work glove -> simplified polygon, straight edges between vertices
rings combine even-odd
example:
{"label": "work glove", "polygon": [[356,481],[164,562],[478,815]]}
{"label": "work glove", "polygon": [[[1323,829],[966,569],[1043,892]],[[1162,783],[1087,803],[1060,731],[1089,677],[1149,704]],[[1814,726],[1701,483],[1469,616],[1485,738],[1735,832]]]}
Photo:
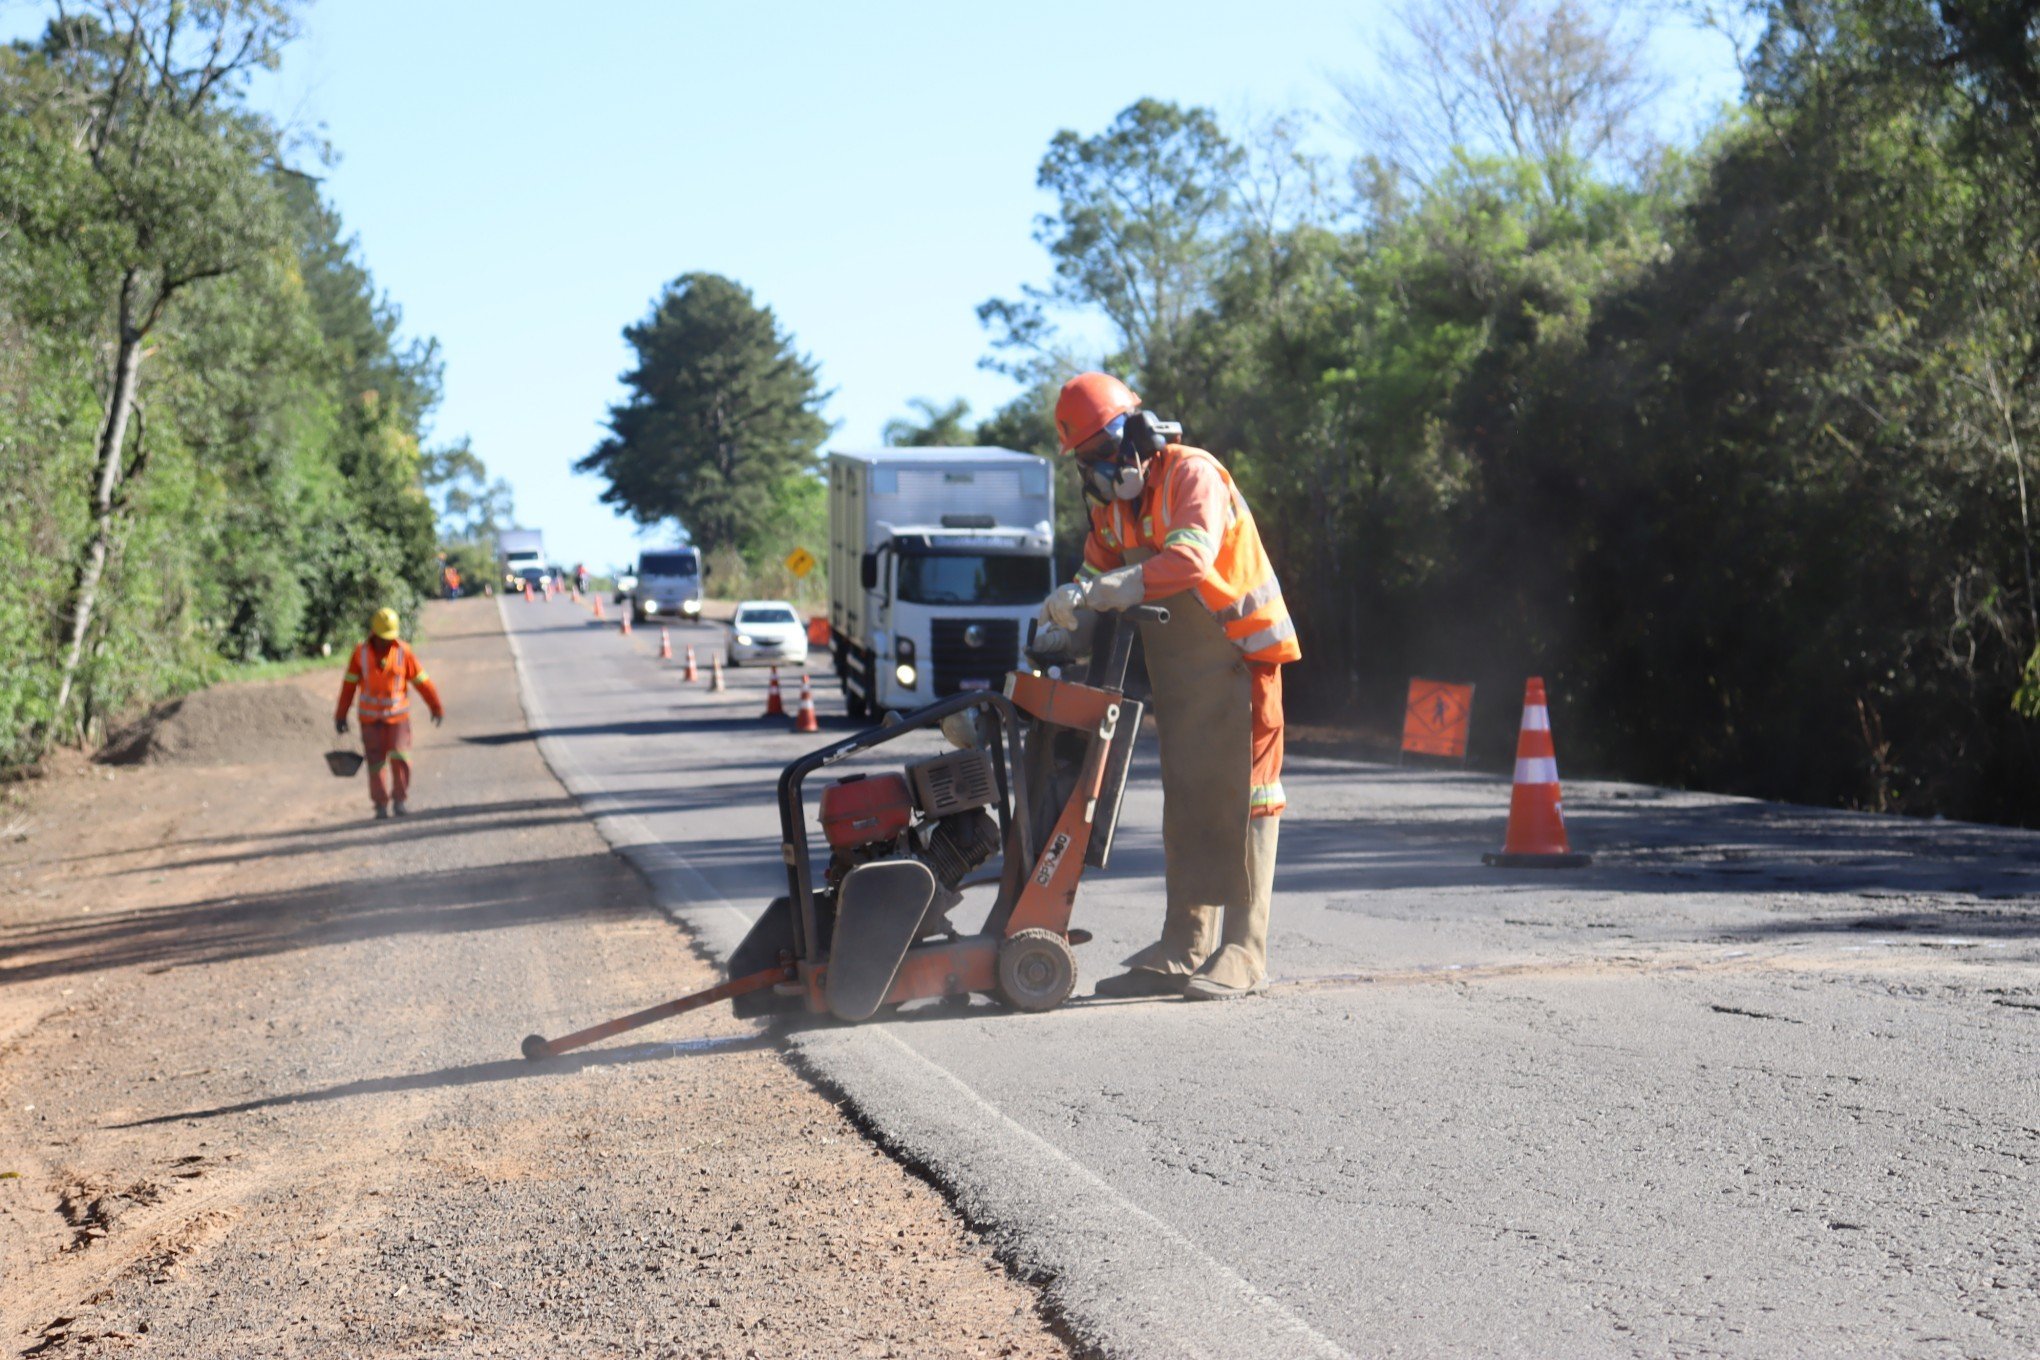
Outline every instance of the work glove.
{"label": "work glove", "polygon": [[1085,595],[1084,603],[1089,609],[1102,612],[1116,612],[1139,606],[1145,599],[1143,565],[1135,564],[1108,572],[1091,581]]}
{"label": "work glove", "polygon": [[443,712],[434,711],[431,715],[431,721],[434,727],[438,727],[442,724],[444,716]]}
{"label": "work glove", "polygon": [[1076,626],[1076,610],[1085,607],[1087,584],[1083,582],[1071,582],[1058,587],[1043,603],[1039,617],[1044,626],[1068,632]]}
{"label": "work glove", "polygon": [[346,735],[349,730],[348,718],[344,717],[336,717],[334,724],[334,729],[337,735]]}

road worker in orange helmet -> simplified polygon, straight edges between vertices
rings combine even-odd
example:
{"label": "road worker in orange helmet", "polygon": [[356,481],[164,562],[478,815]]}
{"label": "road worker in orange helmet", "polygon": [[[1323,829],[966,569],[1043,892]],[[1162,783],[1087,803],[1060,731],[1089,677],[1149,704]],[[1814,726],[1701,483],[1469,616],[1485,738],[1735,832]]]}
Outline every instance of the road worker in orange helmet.
{"label": "road worker in orange helmet", "polygon": [[377,609],[370,622],[370,636],[357,646],[349,660],[335,712],[335,733],[344,735],[348,729],[348,712],[359,690],[359,712],[375,819],[407,815],[411,771],[410,750],[409,691],[414,685],[427,704],[435,726],[444,720],[444,704],[413,649],[400,639],[399,617],[392,608]]}
{"label": "road worker in orange helmet", "polygon": [[1127,972],[1098,982],[1096,993],[1111,997],[1179,995],[1201,1000],[1245,996],[1265,986],[1268,923],[1281,813],[1286,805],[1281,779],[1283,724],[1280,667],[1301,657],[1295,628],[1247,504],[1224,466],[1209,452],[1180,443],[1181,428],[1155,419],[1123,381],[1090,371],[1064,384],[1054,412],[1061,451],[1075,460],[1089,504],[1090,526],[1078,579],[1058,588],[1043,604],[1037,642],[1052,651],[1060,634],[1082,638],[1085,612],[1113,612],[1152,602],[1170,607],[1168,624],[1139,623],[1160,734],[1167,906],[1160,940],[1127,959]]}

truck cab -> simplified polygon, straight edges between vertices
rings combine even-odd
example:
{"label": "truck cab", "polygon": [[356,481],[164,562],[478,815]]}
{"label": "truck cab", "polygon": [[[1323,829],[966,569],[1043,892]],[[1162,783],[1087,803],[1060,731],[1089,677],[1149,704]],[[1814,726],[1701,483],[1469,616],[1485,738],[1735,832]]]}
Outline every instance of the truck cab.
{"label": "truck cab", "polygon": [[831,643],[839,679],[852,717],[867,718],[889,709],[912,710],[961,692],[1000,688],[1007,673],[1019,666],[1029,625],[1053,584],[1051,467],[1040,458],[1006,449],[900,449],[831,456]]}

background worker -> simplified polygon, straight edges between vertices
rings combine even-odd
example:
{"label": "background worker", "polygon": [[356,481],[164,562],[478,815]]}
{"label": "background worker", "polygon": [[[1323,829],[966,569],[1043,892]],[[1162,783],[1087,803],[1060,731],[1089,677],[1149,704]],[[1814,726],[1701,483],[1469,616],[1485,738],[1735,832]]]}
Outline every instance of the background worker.
{"label": "background worker", "polygon": [[371,619],[370,636],[357,646],[348,663],[335,714],[335,732],[344,735],[348,729],[348,710],[359,689],[359,711],[374,815],[377,820],[406,814],[410,779],[409,689],[414,685],[429,707],[434,725],[441,723],[444,715],[441,699],[413,649],[399,639],[399,619],[394,609],[379,608]]}
{"label": "background worker", "polygon": [[1171,441],[1182,432],[1139,411],[1140,399],[1116,378],[1091,371],[1064,385],[1054,412],[1062,451],[1075,457],[1090,504],[1090,527],[1078,580],[1058,588],[1043,604],[1043,626],[1081,637],[1079,611],[1119,611],[1149,602],[1170,604],[1168,624],[1140,623],[1160,738],[1167,907],[1161,939],[1129,958],[1127,972],[1097,983],[1102,996],[1184,995],[1201,1000],[1247,995],[1265,985],[1267,928],[1283,798],[1281,665],[1301,657],[1295,629],[1247,505],[1224,467],[1206,451]]}

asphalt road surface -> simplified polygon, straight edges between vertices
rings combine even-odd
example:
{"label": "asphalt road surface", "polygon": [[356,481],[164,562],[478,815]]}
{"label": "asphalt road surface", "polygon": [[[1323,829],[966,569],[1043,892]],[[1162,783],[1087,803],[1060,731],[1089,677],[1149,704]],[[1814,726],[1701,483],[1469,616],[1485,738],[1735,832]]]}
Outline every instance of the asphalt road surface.
{"label": "asphalt road surface", "polygon": [[[1500,844],[1508,788],[1498,779],[1292,757],[1272,937],[1270,994],[1228,1004],[1090,1001],[1089,984],[1154,935],[1161,912],[1159,793],[1150,739],[1137,765],[1111,870],[1086,877],[1073,921],[1097,936],[1080,950],[1079,1000],[1045,1016],[915,1006],[886,1022],[796,1034],[795,1054],[846,1097],[876,1137],[934,1178],[1023,1274],[1040,1282],[1071,1335],[1113,1356],[2037,1354],[2040,1335],[2040,835],[2003,829],[1870,817],[1606,783],[1567,784],[1568,824],[1595,867],[1565,874],[1487,870],[1478,856]],[[784,762],[849,730],[827,673],[817,675],[823,738],[761,720],[763,676],[745,669],[717,696],[656,657],[657,629],[626,638],[567,603],[504,602],[531,726],[556,771],[708,949],[726,951],[783,883],[770,789]],[[705,666],[720,629],[674,628]]]}

